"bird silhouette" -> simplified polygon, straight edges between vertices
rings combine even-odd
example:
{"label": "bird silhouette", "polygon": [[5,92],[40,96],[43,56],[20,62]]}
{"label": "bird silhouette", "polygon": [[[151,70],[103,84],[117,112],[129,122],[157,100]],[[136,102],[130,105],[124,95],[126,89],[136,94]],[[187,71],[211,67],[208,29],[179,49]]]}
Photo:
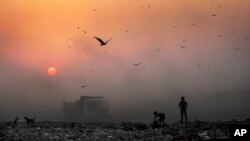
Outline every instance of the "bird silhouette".
{"label": "bird silhouette", "polygon": [[234,48],[233,49],[233,50],[238,51],[240,50],[240,48],[236,47]]}
{"label": "bird silhouette", "polygon": [[183,46],[179,46],[184,49],[185,48],[187,48]]}
{"label": "bird silhouette", "polygon": [[80,87],[83,88],[87,87],[87,85],[83,85],[83,86]]}
{"label": "bird silhouette", "polygon": [[142,65],[141,61],[140,63],[132,64],[137,67],[138,66]]}
{"label": "bird silhouette", "polygon": [[216,14],[212,14],[212,16],[218,16]]}
{"label": "bird silhouette", "polygon": [[101,46],[107,45],[107,43],[111,40],[113,39],[106,40],[108,41],[103,41],[103,40],[97,37],[94,37],[95,39],[99,41]]}

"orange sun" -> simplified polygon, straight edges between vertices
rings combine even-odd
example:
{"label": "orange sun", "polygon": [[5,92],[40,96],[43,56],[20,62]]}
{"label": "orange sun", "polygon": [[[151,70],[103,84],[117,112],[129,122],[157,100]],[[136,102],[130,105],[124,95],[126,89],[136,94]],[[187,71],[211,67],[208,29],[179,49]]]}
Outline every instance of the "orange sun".
{"label": "orange sun", "polygon": [[57,72],[56,68],[54,67],[49,67],[48,70],[48,74],[52,76],[56,74]]}

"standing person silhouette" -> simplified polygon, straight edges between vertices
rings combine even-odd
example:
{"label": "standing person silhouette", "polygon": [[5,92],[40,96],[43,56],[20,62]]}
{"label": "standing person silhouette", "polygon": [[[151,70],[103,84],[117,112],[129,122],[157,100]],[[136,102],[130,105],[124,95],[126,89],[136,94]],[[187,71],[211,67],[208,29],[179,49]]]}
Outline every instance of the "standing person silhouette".
{"label": "standing person silhouette", "polygon": [[184,97],[182,95],[181,100],[179,103],[179,107],[181,111],[180,110],[181,118],[181,125],[183,122],[183,116],[184,114],[186,125],[187,123],[187,110],[186,110],[188,106],[187,102],[186,102]]}

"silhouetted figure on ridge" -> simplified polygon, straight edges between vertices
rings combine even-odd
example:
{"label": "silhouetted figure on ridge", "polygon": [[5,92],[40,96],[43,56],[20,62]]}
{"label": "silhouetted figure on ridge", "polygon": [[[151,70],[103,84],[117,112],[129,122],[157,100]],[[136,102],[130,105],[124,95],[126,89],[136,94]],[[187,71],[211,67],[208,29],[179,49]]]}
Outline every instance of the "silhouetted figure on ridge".
{"label": "silhouetted figure on ridge", "polygon": [[18,122],[19,118],[20,117],[16,117],[14,120],[14,126],[17,127]]}
{"label": "silhouetted figure on ridge", "polygon": [[180,114],[181,112],[181,125],[183,122],[183,115],[185,117],[185,121],[187,124],[187,109],[186,111],[188,104],[187,102],[186,102],[184,97],[182,95],[181,100],[179,103],[179,107],[181,111]]}
{"label": "silhouetted figure on ridge", "polygon": [[154,123],[152,124],[159,126],[157,127],[161,127],[164,126],[165,122],[164,123],[165,119],[165,114],[163,113],[158,113],[156,110],[154,113]]}

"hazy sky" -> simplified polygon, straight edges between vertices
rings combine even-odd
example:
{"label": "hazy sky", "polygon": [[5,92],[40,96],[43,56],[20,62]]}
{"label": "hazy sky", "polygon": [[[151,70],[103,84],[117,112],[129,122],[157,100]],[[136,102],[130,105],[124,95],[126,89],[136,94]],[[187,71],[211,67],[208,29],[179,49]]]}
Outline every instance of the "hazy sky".
{"label": "hazy sky", "polygon": [[[168,121],[176,121],[179,113],[177,105],[181,95],[186,96],[189,106],[190,119],[216,120],[238,118],[243,119],[249,117],[250,83],[250,0],[244,0],[126,0],[122,1],[114,0],[9,0],[0,2],[0,114],[0,120],[11,119],[15,116],[34,115],[41,119],[58,119],[56,112],[60,112],[63,100],[73,101],[78,99],[82,95],[103,95],[110,103],[111,113],[115,120],[150,121],[154,110],[158,110],[165,113]],[[105,40],[112,39],[107,46],[101,47],[92,36],[98,36]],[[47,75],[47,68],[53,65],[57,70],[57,74],[53,76]],[[144,63],[137,67],[132,64]],[[82,90],[81,85],[89,85]]]}

